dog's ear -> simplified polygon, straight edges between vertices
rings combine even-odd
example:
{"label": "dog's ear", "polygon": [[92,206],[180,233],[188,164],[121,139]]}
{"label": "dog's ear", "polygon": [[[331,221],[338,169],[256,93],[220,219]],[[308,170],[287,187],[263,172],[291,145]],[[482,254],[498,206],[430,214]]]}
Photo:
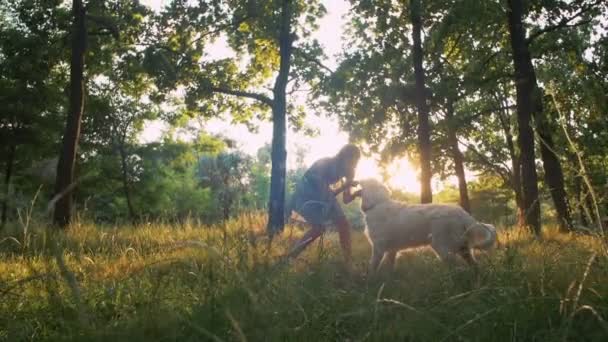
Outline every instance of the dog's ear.
{"label": "dog's ear", "polygon": [[361,202],[361,208],[365,208],[370,206],[372,201],[373,185],[371,180],[369,179],[364,179],[359,182],[360,190],[357,190],[360,192]]}
{"label": "dog's ear", "polygon": [[493,231],[496,231],[496,227],[494,225],[486,223],[483,223],[487,228]]}
{"label": "dog's ear", "polygon": [[391,197],[392,193],[392,192],[388,186],[387,186],[383,183],[377,180],[374,180],[374,188],[375,186],[378,190],[378,192],[384,192],[389,197]]}

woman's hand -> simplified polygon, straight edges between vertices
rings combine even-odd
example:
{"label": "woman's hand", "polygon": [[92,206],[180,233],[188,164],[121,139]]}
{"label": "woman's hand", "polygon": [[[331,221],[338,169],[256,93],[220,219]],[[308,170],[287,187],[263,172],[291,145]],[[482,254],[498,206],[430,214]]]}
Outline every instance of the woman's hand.
{"label": "woman's hand", "polygon": [[351,202],[357,197],[361,196],[361,190],[358,190],[353,193],[350,191],[353,190],[349,188],[348,190],[343,193],[343,201],[345,204],[349,204]]}
{"label": "woman's hand", "polygon": [[350,192],[351,191],[345,191],[343,194],[343,202],[346,204],[348,204],[354,200],[354,198]]}

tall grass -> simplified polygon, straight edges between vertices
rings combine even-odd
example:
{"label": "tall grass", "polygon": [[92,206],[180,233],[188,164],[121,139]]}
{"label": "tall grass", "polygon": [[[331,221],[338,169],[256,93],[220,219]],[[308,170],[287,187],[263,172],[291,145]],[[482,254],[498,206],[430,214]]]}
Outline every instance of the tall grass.
{"label": "tall grass", "polygon": [[27,233],[15,226],[0,239],[0,339],[9,341],[34,340],[126,340],[297,341],[336,340],[491,341],[607,340],[608,328],[605,318],[608,313],[608,260],[599,238],[588,236],[560,235],[556,229],[547,229],[544,240],[537,240],[519,231],[504,228],[500,233],[501,248],[480,257],[480,274],[466,269],[452,269],[438,261],[430,251],[422,249],[406,253],[399,259],[395,273],[385,271],[373,277],[365,275],[369,248],[363,233],[354,234],[355,269],[348,273],[342,266],[336,234],[329,234],[290,264],[278,263],[279,257],[302,232],[291,226],[269,248],[263,231],[264,217],[251,213],[222,225],[208,226],[189,221],[179,225],[151,224],[134,227],[98,226],[79,221],[64,232],[53,231],[36,222],[30,222]]}

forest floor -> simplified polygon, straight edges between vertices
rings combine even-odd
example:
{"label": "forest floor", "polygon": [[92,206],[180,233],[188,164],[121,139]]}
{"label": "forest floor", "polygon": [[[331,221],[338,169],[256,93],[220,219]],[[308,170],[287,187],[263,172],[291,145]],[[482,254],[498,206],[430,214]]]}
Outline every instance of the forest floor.
{"label": "forest floor", "polygon": [[478,257],[481,265],[479,275],[469,269],[448,268],[427,249],[411,251],[399,258],[395,272],[384,271],[372,278],[365,275],[370,249],[362,232],[354,233],[354,271],[346,272],[335,233],[330,233],[290,264],[277,264],[277,260],[302,232],[292,226],[269,245],[264,235],[264,217],[252,214],[243,216],[224,225],[205,226],[190,222],[175,225],[155,224],[136,227],[105,227],[79,223],[62,232],[53,231],[41,225],[17,226],[7,229],[0,237],[0,340],[15,341],[97,341],[323,341],[550,341],[557,340],[608,341],[608,255],[600,238],[560,234],[549,228],[541,241],[512,229],[502,229],[499,234],[500,248]]}

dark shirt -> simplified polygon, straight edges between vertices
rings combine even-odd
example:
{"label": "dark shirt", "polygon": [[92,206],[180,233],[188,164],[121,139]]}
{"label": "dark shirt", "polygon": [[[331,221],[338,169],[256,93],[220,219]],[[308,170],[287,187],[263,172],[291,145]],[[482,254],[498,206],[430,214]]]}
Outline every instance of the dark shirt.
{"label": "dark shirt", "polygon": [[344,183],[344,177],[348,182],[354,178],[353,172],[342,170],[338,166],[335,158],[322,158],[317,161],[305,172],[304,176],[309,183],[319,191],[332,191],[340,186]]}

